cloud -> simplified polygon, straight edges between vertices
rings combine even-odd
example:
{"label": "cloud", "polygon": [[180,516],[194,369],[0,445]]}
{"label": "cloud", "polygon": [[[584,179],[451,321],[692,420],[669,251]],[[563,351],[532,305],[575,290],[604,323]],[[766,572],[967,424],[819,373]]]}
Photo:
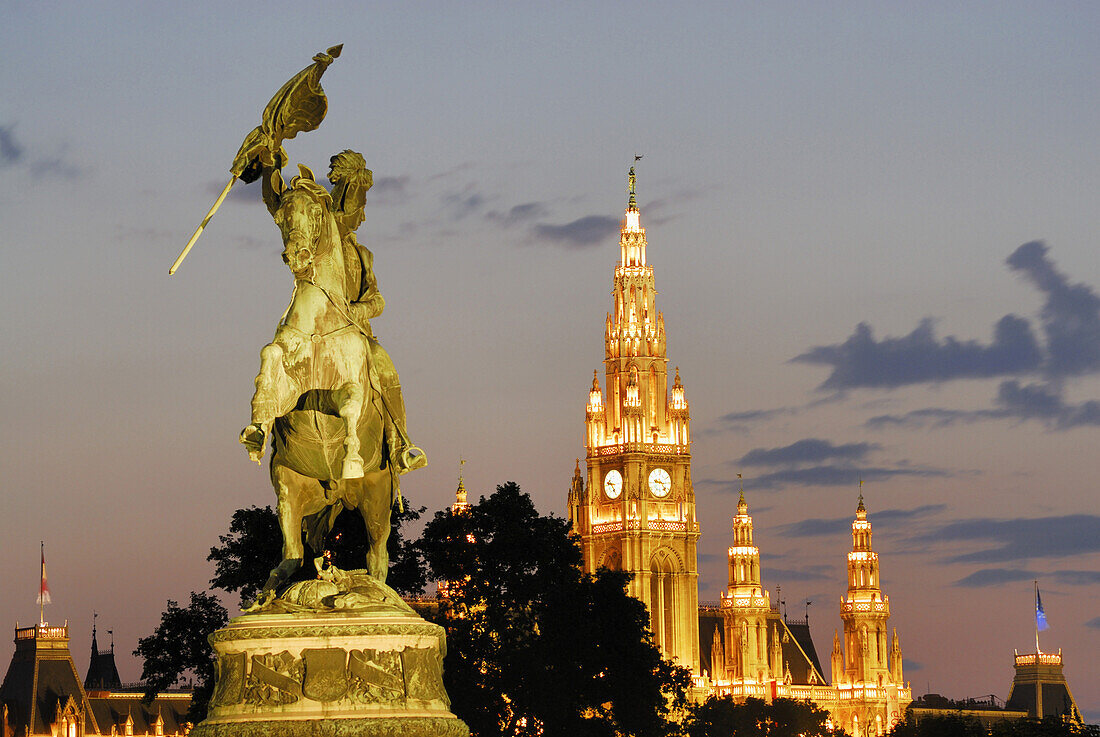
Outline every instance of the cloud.
{"label": "cloud", "polygon": [[472,183],[466,185],[462,190],[442,195],[443,204],[452,210],[452,214],[455,219],[462,219],[482,209],[487,202],[487,198],[475,189]]}
{"label": "cloud", "polygon": [[1025,373],[1038,370],[1042,362],[1042,353],[1028,321],[1013,315],[1005,315],[995,325],[993,342],[985,346],[975,341],[961,341],[951,336],[941,340],[935,336],[933,319],[927,318],[905,337],[886,337],[880,341],[875,339],[870,325],[861,322],[845,343],[814,347],[790,360],[794,362],[832,366],[832,372],[818,389],[893,388],[913,384],[945,381],[964,378],[985,378]]}
{"label": "cloud", "polygon": [[1067,585],[1080,586],[1086,586],[1100,584],[1100,571],[1090,570],[1055,570],[1052,575],[1060,582]]}
{"label": "cloud", "polygon": [[1085,626],[1092,628],[1100,629],[1100,617],[1096,617],[1091,620],[1085,623]]}
{"label": "cloud", "polygon": [[768,420],[780,415],[794,413],[794,408],[785,407],[766,410],[753,410],[741,412],[733,412],[725,414],[719,418],[719,422],[732,425]]}
{"label": "cloud", "polygon": [[736,462],[745,465],[773,465],[807,463],[819,463],[833,458],[851,461],[861,460],[871,451],[880,449],[880,445],[873,443],[854,443],[835,445],[825,439],[809,438],[778,448],[758,448],[751,450]]}
{"label": "cloud", "polygon": [[[852,515],[829,519],[813,518],[780,526],[777,531],[783,536],[794,537],[832,536],[846,532],[850,527],[853,519]],[[909,520],[939,514],[947,508],[945,504],[931,504],[909,509],[891,509],[874,512],[869,512],[868,516],[872,523],[889,523]]]}
{"label": "cloud", "polygon": [[1043,422],[1049,429],[1064,430],[1084,426],[1100,426],[1100,402],[1090,400],[1080,404],[1067,403],[1064,397],[1064,387],[1058,382],[1039,382],[1023,385],[1015,380],[1008,380],[1001,383],[994,401],[996,409],[956,410],[945,408],[925,408],[898,415],[885,414],[872,417],[865,422],[865,427],[872,429],[893,426],[913,428],[929,426],[936,428],[993,419],[1037,420]]}
{"label": "cloud", "polygon": [[10,125],[0,125],[0,168],[18,164],[24,157],[25,150],[17,141],[14,134],[15,124]]}
{"label": "cloud", "polygon": [[923,663],[903,658],[903,671],[913,672],[922,670],[924,667]]}
{"label": "cloud", "polygon": [[1100,516],[1078,514],[1054,517],[1003,519],[977,518],[957,521],[923,535],[919,539],[928,542],[938,541],[992,543],[993,547],[948,558],[947,563],[996,563],[1041,558],[1063,557],[1100,551]]}
{"label": "cloud", "polygon": [[561,225],[538,223],[532,227],[532,233],[535,237],[562,245],[568,248],[586,248],[598,245],[615,234],[620,229],[620,222],[618,218],[600,215],[589,215]]}
{"label": "cloud", "polygon": [[[875,480],[884,480],[896,477],[950,477],[952,473],[942,469],[905,467],[867,467],[848,465],[820,465],[804,468],[788,468],[750,478],[744,479],[745,489],[773,489],[791,486],[854,486],[860,478],[870,481]],[[734,486],[731,482],[727,490],[734,491]]]}
{"label": "cloud", "polygon": [[1072,376],[1100,371],[1100,297],[1086,283],[1070,284],[1066,276],[1056,270],[1052,261],[1047,257],[1048,247],[1041,242],[1035,241],[1020,246],[1005,260],[1010,268],[1021,274],[1034,286],[1046,295],[1046,300],[1039,314],[1045,336],[1047,356],[1044,373],[1052,377]]}
{"label": "cloud", "polygon": [[386,204],[402,204],[409,200],[411,196],[407,188],[410,180],[410,176],[388,176],[375,179],[372,187],[368,194],[368,201],[373,200]]}
{"label": "cloud", "polygon": [[505,227],[510,227],[520,223],[536,219],[544,216],[548,213],[548,209],[544,203],[536,202],[529,202],[513,206],[506,212],[492,211],[486,214],[486,219],[496,222]]}
{"label": "cloud", "polygon": [[1037,579],[1039,574],[1033,571],[1022,569],[987,568],[975,572],[955,582],[954,586],[973,588],[991,586],[997,586],[1018,581]]}

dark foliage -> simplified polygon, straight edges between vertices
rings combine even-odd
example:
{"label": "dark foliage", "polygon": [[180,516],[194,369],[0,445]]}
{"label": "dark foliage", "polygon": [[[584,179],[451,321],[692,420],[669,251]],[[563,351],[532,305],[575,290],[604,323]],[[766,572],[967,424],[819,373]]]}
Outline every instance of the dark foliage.
{"label": "dark foliage", "polygon": [[[281,560],[281,536],[274,508],[253,506],[234,512],[228,534],[219,536],[220,545],[212,548],[207,559],[215,563],[215,574],[210,583],[211,587],[229,592],[239,592],[242,607],[256,598],[270,571]],[[422,595],[427,579],[423,557],[414,541],[407,540],[402,533],[402,525],[418,520],[426,508],[412,509],[403,498],[404,510],[391,512],[391,531],[387,547],[391,563],[386,583],[403,595]],[[333,554],[333,564],[346,570],[364,568],[368,547],[366,529],[358,513],[344,512],[336,518],[333,529],[326,538],[326,546]],[[306,561],[293,580],[302,580],[313,577],[315,573],[309,561],[320,554],[306,545]]]}
{"label": "dark foliage", "polygon": [[692,707],[685,726],[688,737],[740,737],[744,736],[793,737],[800,735],[807,737],[826,736],[839,737],[844,734],[843,730],[835,729],[831,731],[826,728],[827,711],[806,702],[783,698],[775,699],[771,705],[760,699],[750,698],[740,703],[729,697],[712,697],[702,703]]}
{"label": "dark foliage", "polygon": [[894,737],[987,737],[1081,737],[1100,737],[1100,726],[1069,723],[1057,717],[1047,717],[1041,720],[1035,719],[1008,720],[995,722],[987,730],[976,717],[960,715],[927,716],[916,720],[910,716],[898,725],[889,733]]}
{"label": "dark foliage", "polygon": [[176,601],[168,601],[160,624],[153,634],[139,640],[133,655],[143,659],[142,679],[146,684],[145,699],[151,701],[157,693],[173,686],[179,686],[191,679],[195,684],[188,718],[195,724],[205,718],[207,707],[214,685],[214,656],[206,635],[228,624],[228,612],[213,594],[192,592],[190,604],[187,608],[181,608]]}
{"label": "dark foliage", "polygon": [[466,721],[475,736],[555,734],[598,737],[617,735],[659,736],[675,733],[667,718],[672,709],[682,705],[689,679],[688,672],[662,660],[648,630],[648,615],[643,605],[626,594],[627,575],[603,570],[593,577],[581,573],[582,556],[565,520],[538,514],[529,498],[515,483],[507,483],[464,513],[439,512],[426,527],[420,543],[434,578],[450,582],[450,596],[441,603],[439,618],[447,630],[449,651],[443,676],[456,714]]}

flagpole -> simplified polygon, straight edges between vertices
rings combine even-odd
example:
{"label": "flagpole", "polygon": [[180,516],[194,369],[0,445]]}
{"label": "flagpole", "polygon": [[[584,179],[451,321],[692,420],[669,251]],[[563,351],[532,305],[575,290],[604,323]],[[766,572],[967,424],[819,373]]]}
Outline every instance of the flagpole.
{"label": "flagpole", "polygon": [[1039,642],[1039,630],[1038,607],[1039,595],[1038,591],[1037,580],[1034,581],[1036,600],[1035,632],[1036,652],[1037,655],[1041,653]]}
{"label": "flagpole", "polygon": [[40,591],[39,595],[40,611],[40,626],[44,625],[44,597],[41,591],[41,581],[45,578],[44,559],[44,541],[40,541]]}

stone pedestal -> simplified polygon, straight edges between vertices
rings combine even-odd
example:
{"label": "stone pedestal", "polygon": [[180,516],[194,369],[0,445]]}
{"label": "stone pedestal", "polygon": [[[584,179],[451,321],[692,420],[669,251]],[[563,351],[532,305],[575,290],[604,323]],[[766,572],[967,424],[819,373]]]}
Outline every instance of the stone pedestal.
{"label": "stone pedestal", "polygon": [[442,684],[442,661],[445,654],[445,632],[440,626],[427,622],[402,603],[380,610],[245,614],[210,636],[217,656],[217,680],[207,719],[194,728],[192,737],[419,737],[468,737],[468,728],[449,711],[449,700]]}

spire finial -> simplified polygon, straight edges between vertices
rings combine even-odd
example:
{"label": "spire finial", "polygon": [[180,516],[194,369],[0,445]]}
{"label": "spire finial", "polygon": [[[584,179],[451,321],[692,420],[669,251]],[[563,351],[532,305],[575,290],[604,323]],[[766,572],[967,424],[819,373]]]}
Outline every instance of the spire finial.
{"label": "spire finial", "polygon": [[598,370],[594,369],[593,374],[593,382],[592,389],[598,391],[599,389]]}
{"label": "spire finial", "polygon": [[739,482],[739,496],[738,509],[739,513],[744,513],[747,509],[747,503],[745,502],[743,490],[743,478],[742,473],[737,473],[737,477]]}
{"label": "spire finial", "polygon": [[864,482],[861,477],[859,480],[859,497],[858,501],[857,512],[866,512],[862,491],[862,487]]}
{"label": "spire finial", "polygon": [[[628,192],[629,196],[628,203],[628,209],[632,211],[637,210],[636,193],[636,182],[635,167],[631,165],[628,175]],[[642,159],[643,155],[634,154],[634,160],[635,164]]]}

